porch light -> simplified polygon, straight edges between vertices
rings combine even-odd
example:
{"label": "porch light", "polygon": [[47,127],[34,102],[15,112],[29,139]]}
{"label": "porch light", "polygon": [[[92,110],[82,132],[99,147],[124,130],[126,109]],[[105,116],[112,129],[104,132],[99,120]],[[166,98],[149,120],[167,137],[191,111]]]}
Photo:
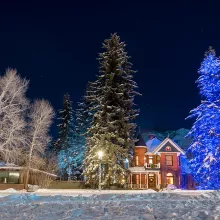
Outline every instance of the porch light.
{"label": "porch light", "polygon": [[104,152],[100,151],[98,153],[98,158],[101,159],[102,159],[103,155],[103,153]]}

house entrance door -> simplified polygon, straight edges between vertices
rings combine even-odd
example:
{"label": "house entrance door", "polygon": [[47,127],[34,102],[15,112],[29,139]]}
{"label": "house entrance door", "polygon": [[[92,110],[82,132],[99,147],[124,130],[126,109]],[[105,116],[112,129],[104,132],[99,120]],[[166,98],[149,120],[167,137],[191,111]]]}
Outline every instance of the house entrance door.
{"label": "house entrance door", "polygon": [[148,177],[148,188],[156,188],[156,181],[155,174],[149,174]]}

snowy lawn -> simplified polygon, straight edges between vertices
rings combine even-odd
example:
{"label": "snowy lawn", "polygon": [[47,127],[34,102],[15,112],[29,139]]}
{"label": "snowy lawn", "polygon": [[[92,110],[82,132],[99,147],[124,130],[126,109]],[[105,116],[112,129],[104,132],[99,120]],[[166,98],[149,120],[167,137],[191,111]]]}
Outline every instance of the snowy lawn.
{"label": "snowy lawn", "polygon": [[216,219],[220,220],[220,191],[175,191],[162,193],[158,193],[151,190],[128,190],[124,191],[120,190],[111,191],[81,190],[47,190],[41,189],[34,193],[27,193],[23,191],[18,192],[11,190],[0,191],[0,219],[2,220],[6,219],[10,220],[15,219],[19,220],[46,219],[50,220],[63,219],[89,219],[101,219],[105,220],[110,219],[126,219],[130,220],[137,219],[159,219],[163,220],[168,219],[193,219],[197,220],[202,219]]}

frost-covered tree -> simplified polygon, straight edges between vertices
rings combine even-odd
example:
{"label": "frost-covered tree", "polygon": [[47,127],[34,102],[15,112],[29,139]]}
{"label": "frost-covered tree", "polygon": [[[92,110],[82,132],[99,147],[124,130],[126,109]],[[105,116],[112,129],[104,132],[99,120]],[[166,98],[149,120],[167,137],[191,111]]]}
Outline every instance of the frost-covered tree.
{"label": "frost-covered tree", "polygon": [[[44,163],[44,159],[42,153],[48,142],[48,137],[46,134],[46,130],[48,130],[46,122],[50,122],[50,114],[46,111],[49,111],[48,106],[46,101],[36,101],[34,105],[31,105],[26,97],[26,93],[28,86],[28,81],[20,77],[15,69],[8,69],[4,75],[0,77],[0,147],[0,158],[6,162],[18,164],[18,165],[27,167],[27,174],[26,185],[27,185],[30,168],[41,168]],[[44,114],[49,118],[44,119]]]}
{"label": "frost-covered tree", "polygon": [[55,140],[53,140],[52,144],[51,142],[50,151],[55,153],[57,156],[58,154],[61,150],[61,139],[59,138]]}
{"label": "frost-covered tree", "polygon": [[49,131],[50,126],[51,126],[54,113],[53,109],[49,102],[44,100],[38,100],[34,102],[30,109],[29,120],[29,121],[27,133],[27,150],[28,154],[27,163],[27,170],[25,182],[25,188],[27,188],[27,185],[29,180],[29,176],[30,168],[39,168],[39,166],[42,166],[43,160],[42,156],[45,152],[46,146],[47,148],[49,141],[50,143],[50,137],[48,133]]}
{"label": "frost-covered tree", "polygon": [[129,155],[129,151],[134,145],[134,136],[136,125],[134,121],[137,115],[137,110],[135,110],[134,97],[138,94],[135,90],[137,87],[136,83],[132,80],[134,71],[131,68],[132,64],[129,62],[129,58],[125,49],[125,43],[120,41],[120,37],[116,34],[112,34],[110,39],[105,40],[103,44],[104,52],[99,55],[99,59],[100,65],[99,74],[96,81],[90,85],[87,97],[92,104],[91,110],[94,112],[94,116],[91,126],[88,131],[89,135],[87,139],[87,148],[84,163],[84,173],[86,177],[87,183],[92,185],[97,186],[98,182],[98,168],[99,164],[98,155],[98,151],[103,151],[103,156],[102,160],[103,166],[102,184],[106,187],[108,187],[112,184],[120,184],[125,175],[124,161]]}
{"label": "frost-covered tree", "polygon": [[190,162],[191,166],[192,173],[196,182],[199,183],[199,188],[206,189],[220,189],[220,60],[216,56],[215,51],[211,48],[209,48],[205,55],[204,59],[199,70],[200,75],[197,82],[200,92],[202,99],[201,104],[190,112],[190,116],[187,118],[197,118],[193,126],[188,135],[193,138],[193,142],[187,151],[193,155],[193,157]]}
{"label": "frost-covered tree", "polygon": [[25,117],[29,102],[26,97],[26,93],[28,86],[28,82],[26,79],[22,79],[17,73],[16,69],[8,69],[4,75],[0,77],[0,156],[4,161],[8,162],[19,163],[22,158],[22,151],[26,144],[26,131],[25,133],[26,124]]}
{"label": "frost-covered tree", "polygon": [[67,173],[68,179],[69,181],[74,173],[74,167],[76,170],[77,165],[76,160],[76,156],[78,155],[75,155],[74,148],[72,147],[67,148],[69,149],[62,150],[59,152],[58,157],[59,169],[63,170],[63,173],[61,174],[66,175]]}
{"label": "frost-covered tree", "polygon": [[85,137],[89,127],[90,127],[93,116],[93,114],[90,108],[91,107],[90,103],[91,104],[87,99],[86,96],[82,98],[81,102],[78,103],[78,109],[77,107],[75,115],[76,117],[76,130],[80,135]]}
{"label": "frost-covered tree", "polygon": [[67,175],[69,180],[74,173],[78,168],[80,163],[79,146],[79,136],[76,132],[74,126],[74,121],[73,114],[72,103],[68,94],[67,93],[64,97],[64,109],[59,111],[59,119],[61,122],[58,126],[59,133],[59,137],[56,143],[59,145],[58,161],[60,170],[63,176]]}
{"label": "frost-covered tree", "polygon": [[76,121],[75,130],[78,136],[79,150],[80,148],[79,155],[80,161],[79,161],[81,166],[82,165],[85,154],[86,144],[86,138],[89,134],[88,135],[88,130],[90,127],[94,113],[94,111],[90,108],[92,108],[92,104],[88,99],[87,97],[89,89],[89,85],[88,84],[87,89],[85,96],[82,98],[81,102],[78,103],[78,107],[75,112]]}
{"label": "frost-covered tree", "polygon": [[73,118],[73,114],[72,103],[68,94],[65,94],[64,97],[64,101],[63,105],[64,105],[62,110],[59,110],[59,116],[60,124],[57,125],[58,129],[58,141],[57,141],[59,144],[58,151],[60,151],[62,149],[68,149],[70,145],[69,141],[69,137],[72,136],[73,132],[73,123],[74,125]]}

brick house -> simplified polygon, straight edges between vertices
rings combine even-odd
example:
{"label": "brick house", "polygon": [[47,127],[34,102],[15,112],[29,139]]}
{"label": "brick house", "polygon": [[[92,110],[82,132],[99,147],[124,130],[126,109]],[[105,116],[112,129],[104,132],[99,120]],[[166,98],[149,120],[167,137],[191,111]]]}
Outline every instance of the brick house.
{"label": "brick house", "polygon": [[128,188],[146,189],[150,188],[155,189],[165,188],[168,184],[172,184],[179,188],[193,189],[194,187],[193,179],[192,179],[188,165],[188,161],[186,158],[185,153],[181,147],[177,145],[174,141],[169,138],[167,138],[162,141],[158,140],[154,134],[149,135],[149,140],[145,143],[141,135],[139,135],[139,140],[136,144],[134,151],[133,160],[133,165],[128,168],[129,172],[128,181]]}

